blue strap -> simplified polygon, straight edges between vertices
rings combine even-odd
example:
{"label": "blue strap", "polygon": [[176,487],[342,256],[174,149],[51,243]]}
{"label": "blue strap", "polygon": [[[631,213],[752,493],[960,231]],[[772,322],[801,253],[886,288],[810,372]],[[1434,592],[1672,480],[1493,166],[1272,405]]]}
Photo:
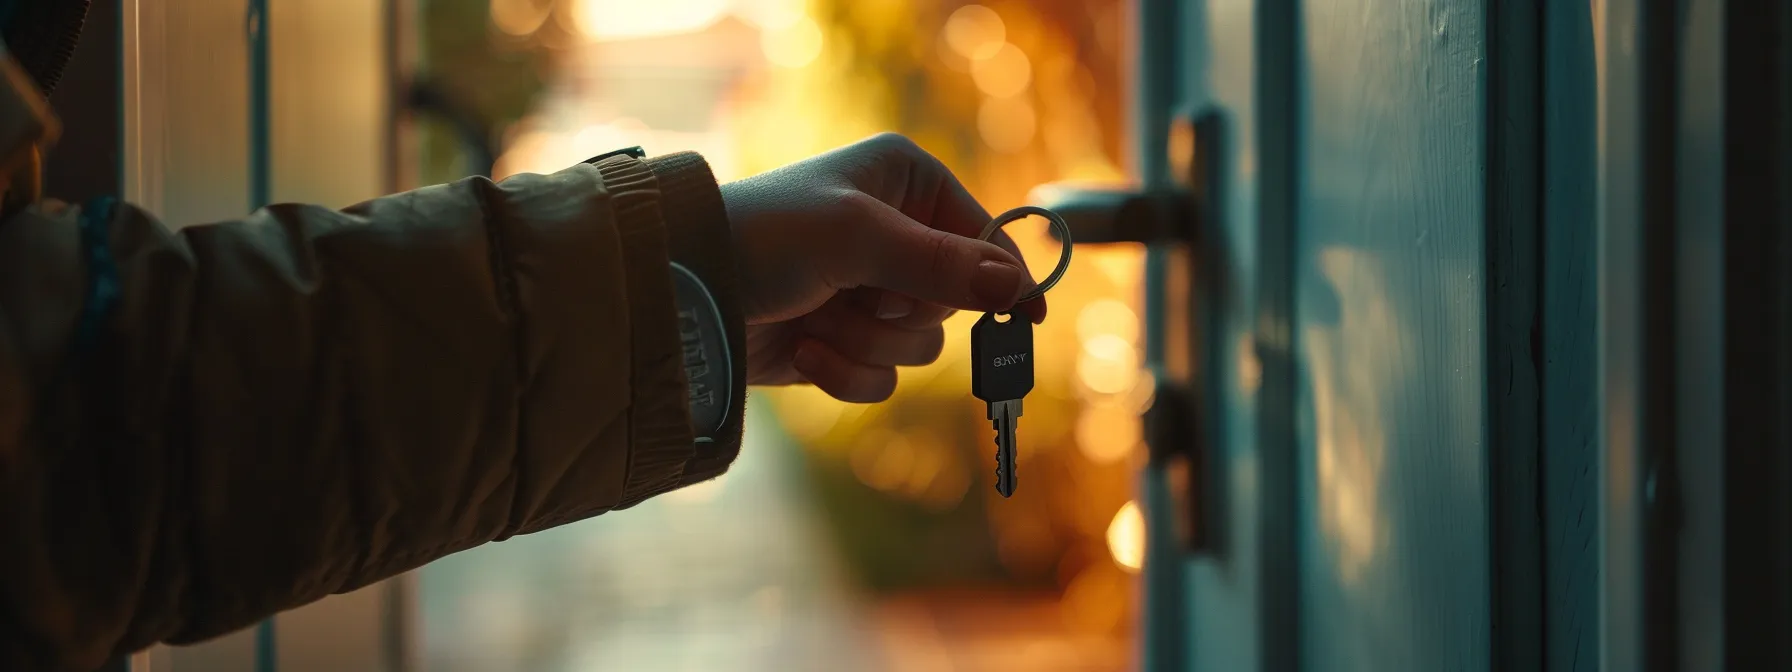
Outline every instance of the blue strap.
{"label": "blue strap", "polygon": [[88,291],[70,355],[77,360],[97,345],[106,319],[112,312],[120,297],[121,289],[116,262],[110,250],[110,223],[116,200],[108,196],[91,199],[82,209],[80,220],[80,234],[89,278]]}

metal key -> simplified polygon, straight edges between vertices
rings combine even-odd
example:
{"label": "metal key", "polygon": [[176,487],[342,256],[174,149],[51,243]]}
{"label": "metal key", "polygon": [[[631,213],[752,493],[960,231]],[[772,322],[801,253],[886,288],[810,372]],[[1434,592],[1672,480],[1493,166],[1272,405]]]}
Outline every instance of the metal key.
{"label": "metal key", "polygon": [[1018,419],[1022,414],[1022,400],[1034,385],[1032,324],[1023,314],[989,313],[981,317],[971,330],[973,373],[973,396],[988,403],[988,417],[994,426],[996,434],[996,489],[1003,497],[1011,497],[1015,488],[1016,436]]}

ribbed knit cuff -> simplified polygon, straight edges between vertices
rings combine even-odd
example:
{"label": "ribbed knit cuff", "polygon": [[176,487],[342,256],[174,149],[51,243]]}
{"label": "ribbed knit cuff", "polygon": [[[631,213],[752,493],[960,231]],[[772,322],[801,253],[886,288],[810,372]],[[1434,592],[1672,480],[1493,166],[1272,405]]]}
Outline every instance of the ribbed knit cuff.
{"label": "ribbed knit cuff", "polygon": [[712,443],[701,444],[685,471],[683,485],[706,480],[722,473],[739,453],[747,375],[746,366],[745,321],[740,298],[740,284],[736,268],[731,227],[718,183],[706,162],[697,153],[683,152],[646,160],[658,182],[661,209],[665,221],[670,258],[694,272],[714,298],[723,321],[731,358],[732,376],[731,402],[734,406]]}

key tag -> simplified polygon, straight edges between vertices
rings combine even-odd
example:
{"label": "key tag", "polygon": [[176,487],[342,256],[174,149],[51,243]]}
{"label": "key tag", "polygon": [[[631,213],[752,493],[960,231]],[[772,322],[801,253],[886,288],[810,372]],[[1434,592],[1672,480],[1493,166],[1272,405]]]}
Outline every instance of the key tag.
{"label": "key tag", "polygon": [[[973,372],[972,379],[972,395],[988,404],[988,417],[995,431],[996,455],[996,491],[1004,497],[1011,497],[1016,487],[1017,440],[1019,420],[1023,412],[1023,401],[1034,385],[1032,322],[1022,316],[1009,313],[989,313],[980,318],[971,331]],[[1066,271],[1071,258],[1072,242],[1068,225],[1057,213],[1035,206],[1025,206],[1008,211],[993,219],[978,236],[986,242],[1005,224],[1029,216],[1037,215],[1045,218],[1063,243],[1060,259],[1052,272],[1037,287],[1020,297],[1018,303],[1030,301],[1039,297],[1056,285]]]}

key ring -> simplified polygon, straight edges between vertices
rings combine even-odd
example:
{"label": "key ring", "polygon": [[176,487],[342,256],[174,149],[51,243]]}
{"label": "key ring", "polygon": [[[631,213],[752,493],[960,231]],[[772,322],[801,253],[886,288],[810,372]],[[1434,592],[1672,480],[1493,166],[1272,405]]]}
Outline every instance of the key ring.
{"label": "key ring", "polygon": [[978,239],[986,242],[1006,224],[1031,216],[1039,216],[1047,220],[1052,231],[1057,233],[1062,242],[1062,252],[1055,268],[1037,287],[1020,297],[1017,303],[1024,303],[1040,297],[1056,285],[1066,271],[1071,260],[1073,243],[1070,228],[1065,220],[1058,214],[1045,208],[1034,206],[1021,206],[1005,212],[991,220],[983,229]]}

